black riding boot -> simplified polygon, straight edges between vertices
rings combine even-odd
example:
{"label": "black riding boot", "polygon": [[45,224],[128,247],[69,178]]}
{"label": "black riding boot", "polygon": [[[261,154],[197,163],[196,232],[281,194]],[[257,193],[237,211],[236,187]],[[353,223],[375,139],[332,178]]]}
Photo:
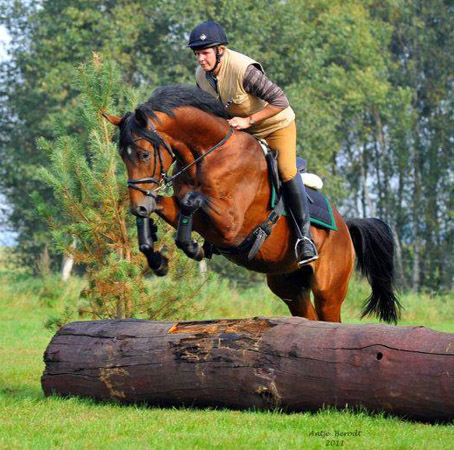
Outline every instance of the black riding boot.
{"label": "black riding boot", "polygon": [[299,172],[291,181],[283,182],[283,191],[286,205],[294,219],[295,227],[299,228],[295,230],[297,235],[297,241],[295,247],[295,254],[299,265],[303,265],[318,259],[318,253],[310,232],[310,221],[307,198],[305,193],[305,189]]}

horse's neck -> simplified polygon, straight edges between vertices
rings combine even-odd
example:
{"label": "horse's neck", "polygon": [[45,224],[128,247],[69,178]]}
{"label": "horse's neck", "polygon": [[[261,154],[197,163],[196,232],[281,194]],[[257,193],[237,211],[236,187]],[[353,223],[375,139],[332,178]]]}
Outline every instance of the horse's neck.
{"label": "horse's neck", "polygon": [[178,144],[175,149],[181,159],[186,160],[192,158],[187,153],[188,149],[191,153],[193,159],[201,156],[225,137],[229,130],[229,126],[225,120],[211,115],[195,108],[182,108],[175,113],[175,118],[166,129],[166,133],[170,135]]}
{"label": "horse's neck", "polygon": [[176,157],[177,164],[176,168],[177,172],[187,166],[190,166],[181,178],[186,180],[189,184],[199,184],[198,179],[200,174],[200,170],[199,164],[194,164],[199,159],[204,160],[204,154],[225,138],[229,131],[229,126],[225,120],[211,115],[197,109],[188,107],[181,108],[175,112],[175,116],[171,119],[163,116],[160,122],[159,130],[169,142]]}
{"label": "horse's neck", "polygon": [[230,129],[226,120],[212,115],[190,106],[176,110],[174,119],[163,118],[162,129],[171,139],[172,147],[178,162],[177,171],[195,162],[198,157],[202,159],[201,164],[193,164],[180,179],[185,184],[197,185],[202,184],[211,189],[214,185],[218,185],[221,178],[225,181],[229,191],[240,189],[243,184],[259,184],[259,179],[250,180],[246,183],[249,174],[253,172],[256,177],[266,176],[266,166],[260,146],[253,137],[243,133],[235,133],[224,143],[204,158],[205,154],[227,137]]}
{"label": "horse's neck", "polygon": [[[230,129],[226,120],[201,112],[201,115],[185,115],[181,116],[182,130],[190,130],[192,134],[191,149],[194,159],[203,158],[203,163],[198,165],[198,170],[191,173],[203,179],[203,183],[219,185],[221,177],[230,192],[240,189],[243,182],[239,180],[246,177],[253,172],[258,176],[257,170],[264,162],[263,154],[257,141],[251,136],[245,133],[234,133],[228,138]],[[228,137],[224,143],[221,142]],[[223,144],[217,147],[219,143]]]}
{"label": "horse's neck", "polygon": [[[175,180],[174,187],[175,196],[181,200],[189,191],[194,191],[203,195],[207,202],[204,211],[208,218],[197,224],[197,231],[203,236],[219,246],[235,245],[244,239],[251,229],[266,218],[270,194],[267,179],[266,161],[258,144],[251,135],[235,132],[226,142],[208,155],[199,164],[195,164]],[[175,173],[205,154],[228,135],[229,129],[227,122],[209,115],[177,114],[173,121],[169,121],[165,132],[171,139],[174,151],[180,163]]]}

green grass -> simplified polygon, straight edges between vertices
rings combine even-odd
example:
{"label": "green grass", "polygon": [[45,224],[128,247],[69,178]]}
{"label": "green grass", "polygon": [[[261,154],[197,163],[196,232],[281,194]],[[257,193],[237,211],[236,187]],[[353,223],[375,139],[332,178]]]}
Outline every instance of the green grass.
{"label": "green grass", "polygon": [[[43,353],[52,335],[43,325],[51,314],[76,297],[83,282],[77,279],[64,286],[54,279],[32,280],[26,277],[0,276],[0,362],[0,448],[35,449],[63,448],[78,449],[107,448],[129,449],[146,448],[245,448],[326,448],[328,441],[343,441],[344,448],[371,448],[408,449],[418,448],[443,449],[452,448],[454,443],[454,427],[449,425],[431,425],[372,415],[362,412],[325,410],[317,413],[289,414],[273,412],[147,408],[143,406],[121,406],[113,403],[102,404],[80,399],[45,398],[40,388],[40,377],[44,367],[42,359]],[[199,309],[185,318],[243,317],[288,314],[284,305],[261,286],[239,292],[230,290],[225,283],[208,283],[200,294]],[[448,297],[431,297],[409,295],[401,299],[406,307],[403,324],[428,324],[437,330],[452,331],[453,303]],[[355,282],[352,286],[349,298],[344,309],[344,321],[358,322],[358,306],[367,294],[367,285]],[[361,435],[334,439],[335,431],[356,432]]]}

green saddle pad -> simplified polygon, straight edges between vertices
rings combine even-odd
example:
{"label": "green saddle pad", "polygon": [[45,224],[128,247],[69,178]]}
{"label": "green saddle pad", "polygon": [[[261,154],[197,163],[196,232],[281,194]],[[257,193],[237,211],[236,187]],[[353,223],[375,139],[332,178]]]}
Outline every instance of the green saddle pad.
{"label": "green saddle pad", "polygon": [[[310,222],[323,228],[330,229],[336,231],[338,229],[336,225],[335,220],[329,200],[321,193],[311,188],[305,187],[308,200],[310,218]],[[273,186],[271,203],[271,207],[274,208],[276,200],[276,193]],[[288,211],[284,211],[283,215],[288,215]]]}

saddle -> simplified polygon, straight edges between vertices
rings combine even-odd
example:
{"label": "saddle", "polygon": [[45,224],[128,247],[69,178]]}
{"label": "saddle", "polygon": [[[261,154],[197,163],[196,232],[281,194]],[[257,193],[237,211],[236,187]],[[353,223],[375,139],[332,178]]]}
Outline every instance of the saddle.
{"label": "saddle", "polygon": [[[279,176],[277,160],[277,153],[271,150],[264,140],[258,139],[266,160],[268,168],[269,181],[272,188],[272,193],[270,201],[270,207],[272,211],[264,222],[258,225],[251,233],[238,247],[222,248],[215,248],[205,240],[204,246],[205,254],[211,256],[211,253],[236,255],[246,253],[249,260],[255,256],[263,244],[267,237],[271,234],[273,226],[282,215],[288,215],[285,207],[284,198],[281,194],[282,183]],[[333,230],[337,230],[335,221],[330,204],[326,197],[317,190],[323,186],[323,182],[317,175],[306,172],[307,163],[303,158],[297,157],[296,160],[298,175],[302,177],[309,205],[310,222],[316,226]]]}
{"label": "saddle", "polygon": [[[336,231],[337,228],[331,206],[328,200],[320,191],[323,186],[323,182],[317,175],[307,172],[307,163],[305,159],[297,157],[296,162],[298,173],[302,178],[305,189],[306,196],[308,200],[310,220],[313,225]],[[280,197],[281,187],[282,183],[279,176],[277,160],[277,153],[273,151],[269,148],[264,140],[259,140],[263,152],[267,162],[270,182],[272,187],[271,208],[275,207],[277,197]],[[285,208],[282,215],[287,216],[288,214]]]}
{"label": "saddle", "polygon": [[[270,179],[273,186],[277,187],[281,185],[281,181],[279,176],[277,162],[277,153],[269,148],[265,140],[261,139],[257,139],[261,147],[268,164]],[[296,164],[298,172],[302,177],[304,186],[317,190],[321,190],[323,186],[323,182],[320,177],[315,174],[307,172],[307,164],[306,160],[300,157],[296,157]]]}

